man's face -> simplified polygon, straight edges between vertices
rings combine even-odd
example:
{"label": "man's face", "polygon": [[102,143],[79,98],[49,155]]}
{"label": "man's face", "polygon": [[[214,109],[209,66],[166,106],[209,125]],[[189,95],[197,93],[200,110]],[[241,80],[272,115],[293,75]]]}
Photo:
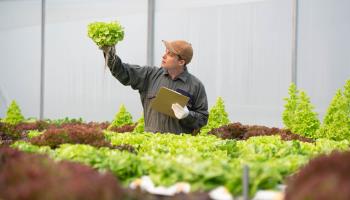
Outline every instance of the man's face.
{"label": "man's face", "polygon": [[184,60],[180,59],[181,58],[177,55],[171,52],[167,49],[166,50],[162,58],[162,61],[161,66],[166,69],[174,69],[178,68],[182,66],[184,66],[185,62]]}

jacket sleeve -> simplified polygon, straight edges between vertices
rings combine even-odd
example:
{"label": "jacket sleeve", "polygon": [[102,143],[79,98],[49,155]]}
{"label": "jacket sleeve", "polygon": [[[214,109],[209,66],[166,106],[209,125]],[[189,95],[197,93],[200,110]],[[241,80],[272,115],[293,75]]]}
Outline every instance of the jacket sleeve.
{"label": "jacket sleeve", "polygon": [[198,129],[202,127],[207,124],[209,114],[208,113],[208,105],[207,98],[204,86],[201,83],[200,85],[195,102],[193,108],[189,111],[189,115],[185,118],[180,120],[180,124],[189,128],[194,129],[192,130]]}
{"label": "jacket sleeve", "polygon": [[[148,79],[150,73],[154,70],[152,67],[141,67],[137,65],[132,65],[124,63],[122,63],[121,59],[116,55],[115,51],[115,47],[112,47],[111,51],[109,52],[107,64],[112,74],[115,78],[119,80],[119,82],[126,86],[130,86],[134,89],[137,90],[142,91],[146,88],[147,82],[147,77]],[[105,53],[103,57],[106,57]]]}

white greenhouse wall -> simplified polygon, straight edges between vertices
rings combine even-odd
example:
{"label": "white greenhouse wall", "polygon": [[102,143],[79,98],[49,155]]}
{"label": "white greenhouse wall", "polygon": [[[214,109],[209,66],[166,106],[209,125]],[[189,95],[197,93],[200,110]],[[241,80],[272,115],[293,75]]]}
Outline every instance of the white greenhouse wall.
{"label": "white greenhouse wall", "polygon": [[[155,0],[154,43],[154,62],[158,67],[165,48],[160,40],[186,39],[192,43],[194,50],[193,60],[189,67],[189,71],[202,80],[206,88],[210,108],[215,102],[217,97],[223,97],[231,120],[249,124],[257,124],[282,127],[283,98],[287,96],[288,87],[292,79],[292,49],[293,45],[292,12],[293,0],[179,0],[175,2],[168,0]],[[147,62],[147,0],[103,0],[99,1],[85,0],[46,0],[45,80],[44,105],[44,117],[50,119],[69,117],[74,118],[81,117],[88,121],[100,121],[111,120],[121,104],[125,104],[136,120],[141,116],[142,109],[138,92],[122,85],[104,67],[104,60],[101,52],[87,35],[87,24],[94,21],[108,21],[117,19],[125,28],[125,39],[117,45],[117,51],[124,62],[143,65]],[[336,89],[341,88],[350,76],[350,58],[347,54],[350,50],[350,11],[350,0],[298,0],[297,29],[297,83],[299,88],[306,90],[322,117]],[[39,117],[40,105],[40,74],[41,0],[1,0],[0,8],[0,118],[5,116],[7,106],[13,98],[17,101],[26,117]]]}

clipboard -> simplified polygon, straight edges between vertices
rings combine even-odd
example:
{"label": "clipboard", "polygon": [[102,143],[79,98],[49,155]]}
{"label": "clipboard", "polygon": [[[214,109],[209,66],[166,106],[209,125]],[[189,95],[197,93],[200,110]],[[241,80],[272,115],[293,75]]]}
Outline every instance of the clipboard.
{"label": "clipboard", "polygon": [[181,105],[182,107],[186,106],[190,98],[166,87],[161,87],[158,92],[156,96],[151,102],[151,108],[161,113],[165,114],[174,118],[176,118],[174,112],[171,107],[173,103],[177,103]]}

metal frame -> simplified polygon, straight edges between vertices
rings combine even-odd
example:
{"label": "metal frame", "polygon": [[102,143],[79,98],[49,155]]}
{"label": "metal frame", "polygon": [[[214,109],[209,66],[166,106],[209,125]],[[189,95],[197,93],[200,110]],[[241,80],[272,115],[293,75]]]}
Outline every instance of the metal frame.
{"label": "metal frame", "polygon": [[297,52],[298,44],[297,46],[298,40],[298,0],[292,0],[292,41],[292,51],[291,70],[291,81],[297,85]]}
{"label": "metal frame", "polygon": [[147,65],[152,66],[154,65],[154,30],[155,12],[155,0],[148,0],[148,8],[147,29]]}
{"label": "metal frame", "polygon": [[41,62],[40,81],[40,120],[43,120],[44,116],[44,103],[45,97],[44,99],[45,89],[45,29],[46,11],[46,1],[44,0],[42,0],[41,17]]}

